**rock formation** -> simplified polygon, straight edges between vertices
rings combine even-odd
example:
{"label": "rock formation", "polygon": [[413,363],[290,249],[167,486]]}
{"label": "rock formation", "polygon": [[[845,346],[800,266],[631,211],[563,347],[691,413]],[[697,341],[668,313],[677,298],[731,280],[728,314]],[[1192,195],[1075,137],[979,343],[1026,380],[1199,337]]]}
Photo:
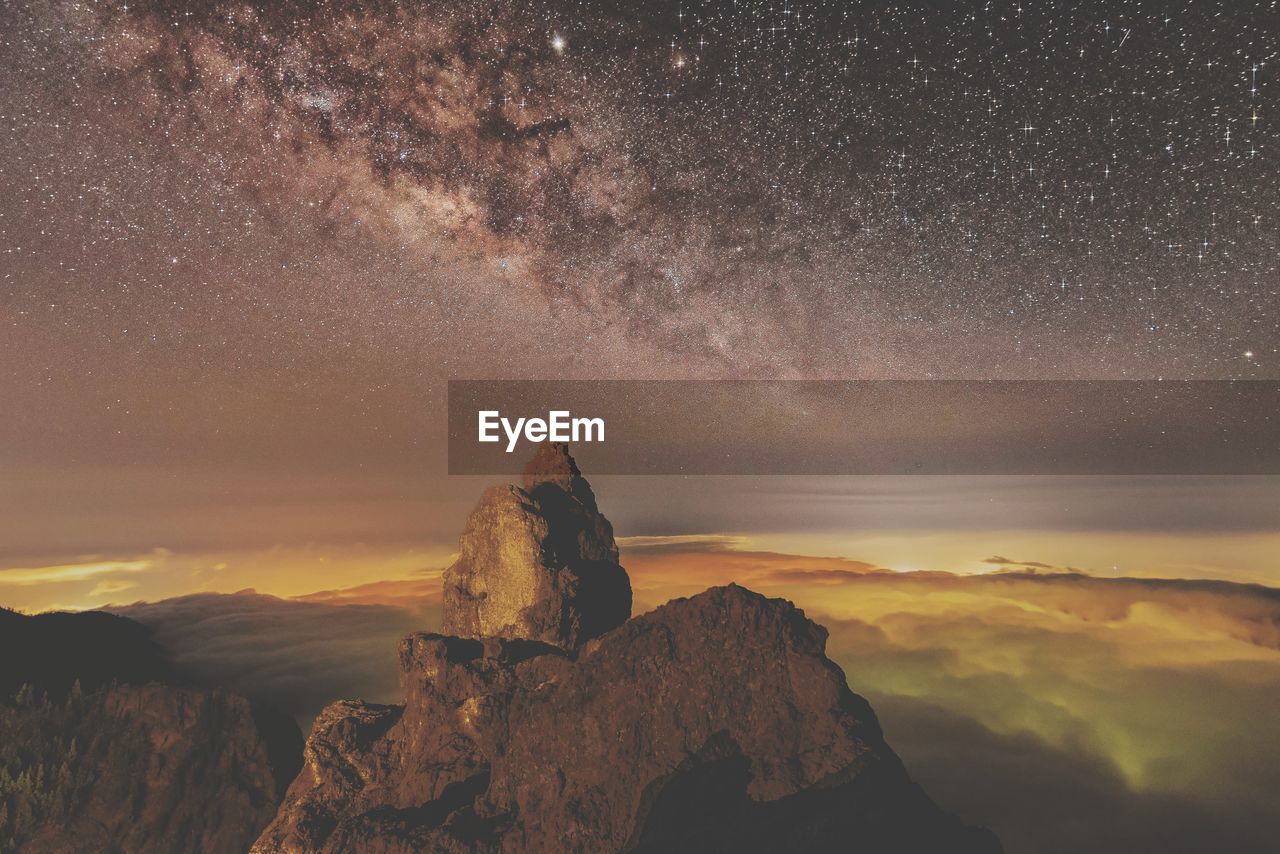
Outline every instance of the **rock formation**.
{"label": "rock formation", "polygon": [[484,492],[461,537],[459,558],[445,573],[445,633],[462,637],[499,637],[533,639],[571,649],[622,624],[631,614],[631,590],[627,575],[618,562],[618,551],[609,522],[599,511],[592,491],[563,444],[545,444],[526,468],[523,487],[499,486]]}
{"label": "rock formation", "polygon": [[941,811],[911,780],[885,741],[869,704],[848,689],[842,671],[824,655],[826,632],[791,604],[734,586],[715,588],[628,620],[619,583],[608,581],[607,595],[584,597],[584,579],[621,573],[610,528],[565,449],[544,446],[526,473],[524,486],[486,491],[463,536],[461,558],[446,574],[446,629],[466,636],[415,633],[400,643],[402,706],[340,701],[322,712],[306,745],[304,767],[254,851],[398,852],[739,851],[997,852],[996,838]]}

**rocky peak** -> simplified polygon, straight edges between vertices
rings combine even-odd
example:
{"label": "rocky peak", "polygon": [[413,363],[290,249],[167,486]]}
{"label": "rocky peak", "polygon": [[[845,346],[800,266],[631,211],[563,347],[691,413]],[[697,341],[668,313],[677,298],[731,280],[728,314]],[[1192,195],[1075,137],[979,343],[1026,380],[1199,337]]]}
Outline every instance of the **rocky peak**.
{"label": "rocky peak", "polygon": [[886,741],[869,703],[849,690],[842,672],[824,655],[826,632],[791,604],[730,585],[678,600],[632,619],[571,656],[555,646],[528,640],[468,639],[421,633],[405,638],[400,648],[404,705],[381,706],[345,700],[317,718],[306,752],[307,767],[296,779],[276,819],[257,841],[254,852],[315,851],[410,852],[702,852],[935,852],[997,854],[1000,843],[987,831],[966,826],[937,807],[911,779]]}
{"label": "rocky peak", "polygon": [[445,575],[445,634],[415,633],[400,643],[402,705],[386,706],[344,700],[321,713],[308,741],[304,768],[253,851],[463,852],[489,854],[524,852],[862,851],[871,854],[910,851],[997,854],[998,840],[942,811],[914,784],[885,740],[869,703],[851,692],[840,669],[825,656],[826,631],[788,601],[767,598],[735,585],[715,588],[630,619],[630,586],[617,558],[612,531],[564,446],[543,446],[528,468],[523,484],[486,490],[463,531],[459,559]]}
{"label": "rocky peak", "polygon": [[523,470],[523,487],[526,492],[532,493],[541,485],[545,483],[554,484],[564,491],[579,498],[595,509],[595,499],[586,480],[582,476],[573,458],[569,453],[567,444],[547,442],[540,445]]}
{"label": "rocky peak", "polygon": [[621,624],[630,616],[631,590],[628,577],[618,562],[618,551],[610,522],[599,511],[592,491],[564,444],[542,444],[524,471],[523,486],[499,486],[487,490],[470,516],[460,541],[459,558],[444,574],[444,631],[462,637],[495,637],[537,640],[571,650]]}

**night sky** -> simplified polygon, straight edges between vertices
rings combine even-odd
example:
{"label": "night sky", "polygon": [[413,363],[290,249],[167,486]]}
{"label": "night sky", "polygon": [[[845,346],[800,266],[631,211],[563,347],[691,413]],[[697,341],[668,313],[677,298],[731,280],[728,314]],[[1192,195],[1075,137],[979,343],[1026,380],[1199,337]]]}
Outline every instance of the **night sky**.
{"label": "night sky", "polygon": [[[32,611],[140,602],[129,613],[159,621],[175,651],[318,702],[381,690],[371,655],[438,612],[440,573],[487,478],[447,477],[445,381],[460,379],[1280,378],[1280,2],[509,2],[190,2],[31,0],[0,4],[0,605]],[[1009,851],[1266,851],[1275,846],[1280,674],[1280,477],[597,477],[583,448],[584,470],[615,527],[641,609],[730,579],[797,602],[831,630],[830,652],[873,703],[912,773],[939,802],[999,829]],[[949,433],[946,442],[1005,442],[1019,414],[996,410]],[[812,443],[866,431],[874,414],[852,413]],[[698,423],[671,428],[714,446]]]}
{"label": "night sky", "polygon": [[0,302],[19,373],[90,376],[115,365],[170,366],[188,383],[251,373],[256,383],[314,384],[330,371],[367,390],[452,376],[858,376],[1277,377],[1278,282],[1280,19],[1275,2],[886,4],[882,3],[196,3],[10,3],[3,13],[3,285]]}
{"label": "night sky", "polygon": [[[444,380],[466,378],[1280,378],[1278,115],[1280,19],[1275,3],[938,4],[270,3],[8,3],[0,13],[0,402],[0,562],[38,572],[102,554],[132,565],[157,548],[202,553],[313,543],[430,543],[447,555],[473,493],[446,480]],[[993,483],[964,498],[937,485],[901,487],[916,498],[858,515],[815,509],[831,530],[948,527],[968,534],[1006,527],[1137,529],[1142,547],[1037,556],[1048,564],[1174,572],[1142,536],[1152,531],[1276,532],[1275,478],[1223,484],[1098,487],[1089,499],[1050,481],[1025,501]],[[612,493],[633,534],[723,533],[745,509],[722,495],[744,487],[688,482],[654,491],[635,482]],[[1275,571],[1236,539],[1176,574],[1265,579]],[[970,545],[858,556],[900,567],[980,567],[988,548]],[[790,487],[763,486],[755,529],[785,517]],[[857,482],[846,488],[870,508],[881,493]]]}

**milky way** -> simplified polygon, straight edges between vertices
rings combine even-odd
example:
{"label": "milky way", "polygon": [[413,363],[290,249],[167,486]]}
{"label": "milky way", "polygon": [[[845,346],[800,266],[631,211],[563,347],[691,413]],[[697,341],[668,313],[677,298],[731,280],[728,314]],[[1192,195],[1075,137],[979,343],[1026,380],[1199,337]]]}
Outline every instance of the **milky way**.
{"label": "milky way", "polygon": [[343,353],[349,374],[515,375],[968,376],[1275,376],[1280,343],[1277,256],[1280,17],[1275,3],[930,4],[740,3],[57,3],[5,10],[4,196],[0,235],[7,258],[2,306],[17,341],[48,348],[47,360],[95,371],[106,358],[153,366],[158,358],[197,371],[309,375],[311,360]]}

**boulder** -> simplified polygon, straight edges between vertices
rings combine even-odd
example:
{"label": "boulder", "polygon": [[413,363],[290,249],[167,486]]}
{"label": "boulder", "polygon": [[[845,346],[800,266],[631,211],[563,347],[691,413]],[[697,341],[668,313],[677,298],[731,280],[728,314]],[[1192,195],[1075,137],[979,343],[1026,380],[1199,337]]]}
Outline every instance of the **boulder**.
{"label": "boulder", "polygon": [[444,574],[444,632],[461,637],[499,637],[538,640],[571,650],[623,623],[631,614],[631,587],[619,560],[611,524],[598,510],[594,495],[563,444],[542,445],[524,473],[524,486],[497,486],[485,491],[469,519],[460,541],[459,558]]}

